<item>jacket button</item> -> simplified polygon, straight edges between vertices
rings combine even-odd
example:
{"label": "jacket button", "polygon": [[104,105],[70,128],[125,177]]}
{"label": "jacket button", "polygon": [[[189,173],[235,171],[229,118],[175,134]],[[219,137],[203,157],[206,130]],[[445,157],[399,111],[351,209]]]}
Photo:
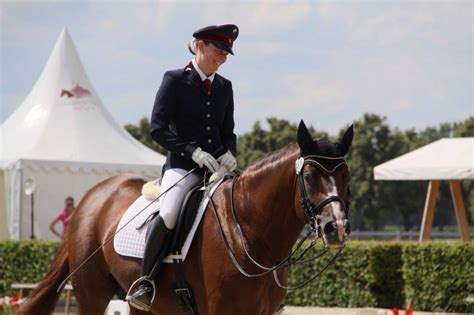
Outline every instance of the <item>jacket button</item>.
{"label": "jacket button", "polygon": [[208,139],[208,143],[212,143],[212,139]]}
{"label": "jacket button", "polygon": [[184,156],[184,153],[181,153],[181,156]]}
{"label": "jacket button", "polygon": [[212,115],[208,113],[206,116],[208,118],[212,117],[210,116]]}
{"label": "jacket button", "polygon": [[210,105],[211,104],[210,101],[206,101],[208,102],[205,104]]}
{"label": "jacket button", "polygon": [[208,125],[206,128],[207,131],[210,131],[211,129],[210,125],[209,127]]}

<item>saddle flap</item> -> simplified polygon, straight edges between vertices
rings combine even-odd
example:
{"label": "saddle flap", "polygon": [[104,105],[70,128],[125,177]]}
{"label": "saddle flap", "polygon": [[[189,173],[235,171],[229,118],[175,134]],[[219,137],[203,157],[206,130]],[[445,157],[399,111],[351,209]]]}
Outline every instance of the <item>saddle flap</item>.
{"label": "saddle flap", "polygon": [[[151,215],[159,211],[159,200],[149,201],[141,194],[129,207],[122,216],[116,230],[113,243],[115,251],[120,255],[127,257],[143,258],[147,226],[143,228],[139,228]],[[179,254],[173,254],[166,257],[163,261],[167,263],[172,263],[177,259],[185,260],[197,230],[204,215],[209,202],[209,198],[224,180],[222,177],[219,181],[208,187],[208,191],[199,191],[195,193],[201,196],[193,202],[183,202],[182,208],[187,209],[180,212],[177,225],[174,231],[179,231],[172,235],[170,245],[173,252]],[[190,195],[184,200],[195,199],[190,197],[193,191],[197,191],[200,187],[195,187],[190,191]],[[191,204],[194,204],[194,210],[189,211]],[[203,202],[199,201],[205,195]],[[184,219],[186,223],[183,225],[182,223]],[[181,248],[177,244],[182,244]],[[180,240],[178,242],[178,235]]]}
{"label": "saddle flap", "polygon": [[175,253],[181,249],[185,241],[188,234],[192,227],[196,217],[200,204],[204,197],[205,189],[201,184],[192,188],[187,194],[183,202],[178,219],[177,224],[173,232],[173,240],[171,246],[171,253]]}

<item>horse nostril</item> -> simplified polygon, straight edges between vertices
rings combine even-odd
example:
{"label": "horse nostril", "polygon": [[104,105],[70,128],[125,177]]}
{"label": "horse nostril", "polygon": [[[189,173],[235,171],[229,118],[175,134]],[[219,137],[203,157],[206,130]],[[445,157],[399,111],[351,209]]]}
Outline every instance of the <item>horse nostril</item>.
{"label": "horse nostril", "polygon": [[344,226],[346,236],[347,234],[348,236],[351,232],[351,226],[349,221],[347,220],[346,219]]}
{"label": "horse nostril", "polygon": [[324,232],[325,234],[329,234],[335,232],[337,226],[335,221],[331,221],[327,223],[326,224],[324,227]]}

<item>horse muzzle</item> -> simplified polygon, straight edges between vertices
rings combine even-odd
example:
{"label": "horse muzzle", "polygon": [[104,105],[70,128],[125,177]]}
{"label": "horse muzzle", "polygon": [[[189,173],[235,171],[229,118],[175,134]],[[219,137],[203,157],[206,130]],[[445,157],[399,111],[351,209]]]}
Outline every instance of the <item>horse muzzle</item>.
{"label": "horse muzzle", "polygon": [[326,242],[330,249],[338,249],[345,244],[346,238],[351,232],[351,226],[349,220],[333,220],[326,223],[322,228],[323,232],[323,236]]}

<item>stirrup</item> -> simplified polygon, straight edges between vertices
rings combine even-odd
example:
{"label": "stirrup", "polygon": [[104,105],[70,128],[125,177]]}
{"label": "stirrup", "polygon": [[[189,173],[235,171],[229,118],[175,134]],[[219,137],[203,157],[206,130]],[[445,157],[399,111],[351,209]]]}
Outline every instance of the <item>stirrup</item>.
{"label": "stirrup", "polygon": [[[133,282],[128,291],[125,300],[133,307],[140,310],[149,312],[154,301],[156,293],[156,289],[154,281],[149,278],[146,276],[142,276]],[[141,281],[145,281],[151,284],[151,285],[153,289],[153,294],[149,305],[142,302],[132,297],[131,293],[132,291]]]}

